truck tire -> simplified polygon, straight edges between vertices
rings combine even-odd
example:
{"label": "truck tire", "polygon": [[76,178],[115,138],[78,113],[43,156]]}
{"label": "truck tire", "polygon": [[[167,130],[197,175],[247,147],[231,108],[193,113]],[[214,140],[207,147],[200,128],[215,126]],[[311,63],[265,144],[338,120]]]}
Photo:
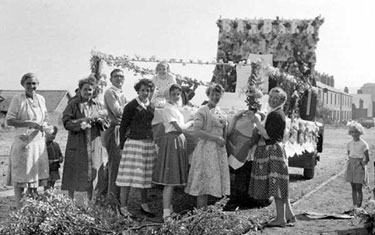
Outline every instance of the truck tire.
{"label": "truck tire", "polygon": [[303,174],[305,179],[313,179],[314,175],[314,168],[310,169],[305,168]]}

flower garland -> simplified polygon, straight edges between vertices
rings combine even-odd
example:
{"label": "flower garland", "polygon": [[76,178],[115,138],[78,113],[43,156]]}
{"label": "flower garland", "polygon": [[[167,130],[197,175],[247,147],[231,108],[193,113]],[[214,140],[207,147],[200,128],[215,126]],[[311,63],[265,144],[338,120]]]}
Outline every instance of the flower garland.
{"label": "flower garland", "polygon": [[248,78],[246,95],[247,97],[245,101],[246,102],[249,109],[255,112],[256,112],[261,109],[261,104],[259,99],[264,95],[259,87],[263,82],[262,79],[260,75],[260,71],[263,67],[261,59],[257,61],[251,63],[251,74],[249,78]]}
{"label": "flower garland", "polygon": [[[92,56],[90,60],[91,68],[92,73],[94,74],[98,81],[100,81],[102,76],[101,72],[103,63],[105,63],[109,66],[118,67],[126,69],[142,76],[151,75],[155,75],[155,71],[153,70],[141,67],[132,62],[136,61],[151,62],[159,62],[162,60],[157,60],[154,56],[151,60],[133,59],[126,55],[119,57],[114,57],[113,55],[105,54],[101,52],[97,51],[91,51]],[[189,77],[180,75],[178,74],[172,73],[176,78],[176,79],[179,84],[187,84],[190,88],[196,87],[200,85],[204,85],[205,83]]]}

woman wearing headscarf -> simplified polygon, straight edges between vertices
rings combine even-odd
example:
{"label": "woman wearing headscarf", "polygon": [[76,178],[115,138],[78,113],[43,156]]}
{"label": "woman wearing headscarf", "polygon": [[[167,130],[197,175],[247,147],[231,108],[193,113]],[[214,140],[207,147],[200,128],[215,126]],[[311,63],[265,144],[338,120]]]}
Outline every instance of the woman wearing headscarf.
{"label": "woman wearing headscarf", "polygon": [[164,90],[164,96],[167,102],[163,112],[163,122],[165,133],[160,139],[159,144],[158,156],[153,173],[153,183],[165,186],[164,187],[163,192],[163,218],[170,217],[172,205],[173,190],[175,186],[181,186],[186,185],[188,173],[188,161],[186,139],[183,132],[192,125],[192,122],[185,123],[183,114],[178,110],[178,103],[181,97],[181,86],[177,84],[171,84]]}
{"label": "woman wearing headscarf", "polygon": [[45,122],[47,115],[47,111],[44,97],[36,93],[39,81],[36,75],[32,73],[26,73],[21,80],[21,84],[24,88],[25,92],[13,97],[6,116],[7,125],[16,127],[16,135],[10,151],[10,172],[9,179],[11,179],[14,190],[17,208],[22,207],[21,199],[24,188],[28,188],[28,192],[36,192],[37,186],[47,186],[47,182],[49,177],[49,164],[44,135]]}
{"label": "woman wearing headscarf", "polygon": [[249,189],[249,193],[252,198],[259,199],[267,199],[274,196],[277,215],[275,219],[267,224],[268,227],[285,227],[294,223],[296,219],[291,207],[289,199],[289,179],[287,159],[282,142],[286,125],[286,119],[283,110],[283,106],[288,98],[285,91],[278,87],[274,87],[269,93],[268,105],[272,110],[268,113],[264,127],[257,116],[250,112],[251,119],[256,125],[260,133],[261,138],[255,151]]}

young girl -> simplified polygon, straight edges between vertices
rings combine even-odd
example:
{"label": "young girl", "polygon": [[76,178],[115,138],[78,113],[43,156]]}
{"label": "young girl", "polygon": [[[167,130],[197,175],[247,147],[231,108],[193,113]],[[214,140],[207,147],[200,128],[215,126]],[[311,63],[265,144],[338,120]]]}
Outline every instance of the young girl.
{"label": "young girl", "polygon": [[349,128],[349,133],[354,139],[347,144],[347,149],[349,158],[347,166],[346,181],[351,183],[352,191],[353,208],[361,207],[363,199],[362,186],[367,183],[368,178],[367,171],[367,165],[369,161],[369,149],[368,145],[360,136],[364,133],[364,129],[362,125],[354,121],[348,124]]}
{"label": "young girl", "polygon": [[174,186],[181,186],[187,184],[188,168],[188,158],[186,150],[187,146],[185,137],[183,131],[192,125],[192,121],[185,124],[183,115],[178,109],[177,104],[181,96],[181,86],[177,84],[170,84],[165,90],[165,97],[167,101],[163,115],[163,122],[165,129],[165,135],[162,136],[159,145],[158,158],[155,165],[153,173],[153,183],[157,184],[164,185],[163,194],[163,219],[171,215],[171,204]]}
{"label": "young girl", "polygon": [[164,91],[170,84],[174,84],[176,83],[176,79],[169,73],[169,64],[165,62],[161,62],[157,64],[156,71],[156,76],[154,76],[152,80],[155,86],[155,91],[152,98],[151,102],[157,107],[164,107],[166,103],[166,101],[164,95]]}

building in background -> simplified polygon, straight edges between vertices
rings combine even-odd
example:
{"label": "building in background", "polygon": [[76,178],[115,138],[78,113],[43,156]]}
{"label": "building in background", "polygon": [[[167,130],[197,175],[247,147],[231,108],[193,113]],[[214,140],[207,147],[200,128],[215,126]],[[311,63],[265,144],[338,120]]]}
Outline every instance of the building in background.
{"label": "building in background", "polygon": [[352,120],[356,120],[364,118],[369,118],[374,116],[374,103],[372,99],[373,96],[370,94],[352,94],[353,98],[352,103]]}
{"label": "building in background", "polygon": [[352,116],[352,99],[353,99],[352,95],[339,90],[325,84],[317,80],[316,84],[318,89],[318,95],[319,105],[321,109],[327,111],[329,115],[328,119],[332,122],[346,122],[353,119]]}
{"label": "building in background", "polygon": [[[371,102],[369,102],[368,98],[366,98],[362,101],[366,102],[364,103],[364,107],[367,107],[371,105],[371,108],[368,108],[372,110],[373,111],[369,114],[367,114],[368,116],[366,117],[375,117],[375,83],[366,83],[358,90],[357,94],[367,94],[371,95]],[[359,108],[359,106],[355,106],[358,108]]]}

